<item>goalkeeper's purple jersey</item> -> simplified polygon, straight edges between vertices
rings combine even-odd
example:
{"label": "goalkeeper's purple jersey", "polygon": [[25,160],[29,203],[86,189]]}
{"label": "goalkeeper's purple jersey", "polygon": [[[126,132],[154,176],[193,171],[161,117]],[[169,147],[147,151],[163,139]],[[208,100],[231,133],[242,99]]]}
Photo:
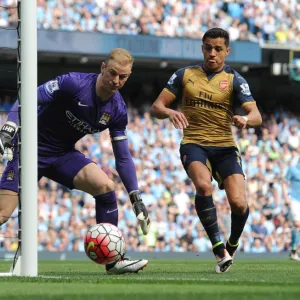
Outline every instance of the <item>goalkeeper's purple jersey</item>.
{"label": "goalkeeper's purple jersey", "polygon": [[111,137],[125,136],[125,130],[128,122],[127,111],[124,100],[118,91],[106,101],[102,101],[97,97],[95,87],[98,74],[90,73],[68,73],[46,83],[38,87],[38,141],[39,155],[59,155],[75,147],[75,143],[80,139],[87,134],[91,134],[102,131],[109,128]]}
{"label": "goalkeeper's purple jersey", "polygon": [[[45,176],[70,188],[74,188],[73,183],[73,179],[84,166],[92,162],[89,158],[85,157],[75,150],[75,143],[85,135],[103,131],[108,128],[111,136],[113,150],[116,160],[116,168],[127,191],[138,190],[138,186],[135,167],[129,150],[127,137],[125,132],[128,121],[126,105],[119,92],[115,92],[115,94],[106,101],[101,101],[96,94],[96,83],[98,74],[76,73],[68,73],[46,83],[38,87],[38,154],[39,176]],[[18,154],[17,147],[14,147],[14,160],[9,162],[1,178],[0,189],[6,189],[18,192],[18,176],[14,176],[15,180],[11,180],[11,174],[18,174]],[[18,102],[17,100],[8,116],[7,120],[18,124]]]}

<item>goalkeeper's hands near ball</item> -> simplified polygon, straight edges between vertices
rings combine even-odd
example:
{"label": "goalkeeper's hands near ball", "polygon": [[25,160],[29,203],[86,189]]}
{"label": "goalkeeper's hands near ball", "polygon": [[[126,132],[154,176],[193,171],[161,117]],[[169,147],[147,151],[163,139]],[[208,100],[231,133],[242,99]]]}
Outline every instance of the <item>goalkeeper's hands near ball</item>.
{"label": "goalkeeper's hands near ball", "polygon": [[137,218],[139,224],[141,228],[144,235],[147,235],[150,229],[150,221],[148,213],[146,208],[142,200],[139,190],[134,190],[129,193],[130,200],[133,206],[133,210]]}
{"label": "goalkeeper's hands near ball", "polygon": [[3,125],[3,126],[0,131],[0,153],[1,155],[5,155],[10,162],[13,158],[13,145],[12,140],[16,133],[17,133],[18,127],[14,122],[8,121]]}

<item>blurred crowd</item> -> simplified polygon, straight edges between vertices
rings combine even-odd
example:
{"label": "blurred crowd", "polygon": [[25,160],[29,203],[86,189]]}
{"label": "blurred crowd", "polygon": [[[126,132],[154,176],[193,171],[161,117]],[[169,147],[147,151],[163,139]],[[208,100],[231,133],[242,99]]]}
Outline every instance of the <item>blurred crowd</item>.
{"label": "blurred crowd", "polygon": [[[152,222],[151,230],[147,236],[143,236],[139,229],[127,194],[115,169],[115,162],[108,130],[96,135],[88,135],[77,143],[76,147],[86,155],[92,158],[116,183],[116,190],[119,207],[119,227],[123,232],[126,240],[127,250],[167,252],[167,251],[182,252],[191,251],[202,252],[211,250],[211,245],[201,224],[194,208],[194,189],[181,164],[178,148],[182,135],[182,131],[174,129],[170,121],[152,119],[148,112],[140,113],[129,105],[129,122],[127,134],[136,169],[143,200],[149,211]],[[288,187],[284,179],[284,175],[288,166],[298,162],[300,154],[300,118],[288,112],[278,111],[273,114],[263,116],[264,122],[262,128],[239,131],[234,127],[232,129],[242,156],[244,170],[246,177],[247,197],[250,209],[250,215],[240,242],[239,251],[257,253],[289,251],[291,236],[291,225],[288,214],[289,210]],[[77,190],[71,191],[52,181],[42,177],[39,183],[38,200],[39,215],[38,226],[39,251],[84,251],[83,240],[88,228],[95,223],[95,203],[92,197]],[[213,182],[213,196],[218,213],[219,223],[223,240],[227,239],[230,232],[230,211],[225,192],[218,189],[216,182]],[[16,250],[17,244],[16,234],[18,226],[16,210],[9,222],[0,229],[0,250]],[[0,127],[6,121],[6,113],[0,113]],[[7,109],[8,101],[0,101]],[[4,165],[0,165],[1,175]],[[0,107],[0,111],[4,111],[4,107]]]}
{"label": "blurred crowd", "polygon": [[[300,4],[295,0],[59,0],[37,0],[37,20],[39,29],[78,31],[96,31],[111,34],[124,34],[135,35],[140,34],[173,37],[202,38],[204,32],[208,29],[214,27],[221,27],[229,31],[232,41],[241,40],[248,40],[260,43],[268,42],[300,44]],[[13,26],[17,23],[17,12],[15,8],[17,0],[0,0],[0,27]]]}

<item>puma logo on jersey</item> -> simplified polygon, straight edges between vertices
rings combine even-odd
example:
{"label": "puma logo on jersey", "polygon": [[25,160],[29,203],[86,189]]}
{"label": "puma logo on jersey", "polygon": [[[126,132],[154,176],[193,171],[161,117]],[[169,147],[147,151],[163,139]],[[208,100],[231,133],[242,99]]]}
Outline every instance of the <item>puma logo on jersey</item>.
{"label": "puma logo on jersey", "polygon": [[188,79],[187,83],[189,83],[193,84],[193,87],[195,82],[196,81],[193,81],[190,79]]}

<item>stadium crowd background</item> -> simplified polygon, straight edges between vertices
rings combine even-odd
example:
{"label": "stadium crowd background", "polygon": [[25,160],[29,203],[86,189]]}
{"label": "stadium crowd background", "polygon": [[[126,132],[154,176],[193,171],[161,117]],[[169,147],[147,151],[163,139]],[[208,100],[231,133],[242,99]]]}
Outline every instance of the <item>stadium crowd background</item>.
{"label": "stadium crowd background", "polygon": [[[194,189],[181,164],[178,148],[182,135],[181,130],[176,130],[168,120],[153,120],[149,114],[149,108],[146,104],[138,109],[132,107],[129,102],[129,123],[127,132],[131,150],[135,163],[143,200],[147,206],[152,220],[151,232],[145,237],[137,228],[136,220],[127,194],[115,169],[114,158],[108,131],[93,136],[89,135],[77,143],[77,148],[90,157],[116,182],[117,197],[119,202],[119,225],[125,236],[128,250],[141,251],[172,251],[176,252],[193,251],[200,252],[210,250],[211,245],[205,233],[194,208]],[[242,155],[244,169],[246,176],[247,196],[250,208],[250,216],[241,240],[240,251],[257,253],[289,251],[291,235],[291,225],[288,216],[288,205],[287,186],[283,178],[288,165],[298,162],[300,150],[300,117],[279,109],[271,114],[263,114],[263,127],[258,129],[250,129],[240,132],[233,127],[234,136]],[[71,191],[43,177],[39,183],[38,201],[39,213],[38,231],[39,251],[84,251],[83,241],[87,228],[95,223],[94,198],[76,190]],[[219,191],[215,181],[213,194],[219,218],[219,225],[225,240],[230,231],[230,211],[224,191]],[[16,233],[18,226],[15,212],[12,219],[0,229],[0,251],[16,250],[17,245]],[[0,96],[0,127],[6,121],[6,113],[12,105],[12,98],[8,96]],[[0,165],[1,174],[4,165]]]}
{"label": "stadium crowd background", "polygon": [[[259,43],[270,42],[296,44],[300,44],[300,4],[295,0],[63,0],[59,1],[53,0],[37,0],[37,20],[39,29],[77,31],[96,31],[111,34],[125,34],[134,35],[138,34],[175,37],[201,38],[206,30],[213,27],[221,27],[229,31],[232,41],[241,40],[248,40]],[[0,0],[0,27],[13,27],[17,22],[17,12],[15,8],[17,0]],[[8,9],[4,7],[13,7]]]}

